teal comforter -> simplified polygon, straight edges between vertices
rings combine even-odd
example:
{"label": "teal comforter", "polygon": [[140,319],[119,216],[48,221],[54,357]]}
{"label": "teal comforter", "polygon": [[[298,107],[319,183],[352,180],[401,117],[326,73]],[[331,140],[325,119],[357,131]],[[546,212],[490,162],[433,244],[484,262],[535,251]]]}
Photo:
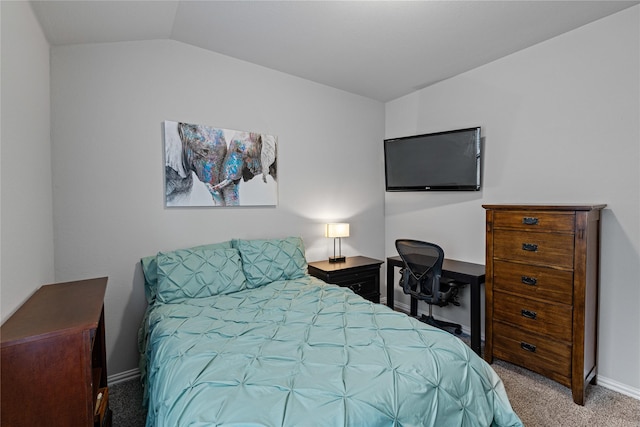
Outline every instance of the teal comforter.
{"label": "teal comforter", "polygon": [[147,426],[522,426],[521,422],[510,406],[502,382],[491,367],[454,336],[362,298],[347,289],[328,284],[305,275],[296,279],[275,281],[260,287],[207,297],[185,298],[176,303],[154,302],[148,312],[143,347],[148,404]]}

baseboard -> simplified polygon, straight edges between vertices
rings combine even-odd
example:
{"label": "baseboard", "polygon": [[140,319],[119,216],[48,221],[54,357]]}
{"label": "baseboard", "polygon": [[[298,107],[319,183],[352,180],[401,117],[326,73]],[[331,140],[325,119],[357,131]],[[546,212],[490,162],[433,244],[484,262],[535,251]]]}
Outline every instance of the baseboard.
{"label": "baseboard", "polygon": [[636,399],[640,401],[640,389],[634,388],[611,379],[598,375],[596,379],[596,384],[603,387]]}
{"label": "baseboard", "polygon": [[109,385],[111,385],[135,379],[140,377],[140,370],[137,368],[115,374],[108,376],[107,381]]}

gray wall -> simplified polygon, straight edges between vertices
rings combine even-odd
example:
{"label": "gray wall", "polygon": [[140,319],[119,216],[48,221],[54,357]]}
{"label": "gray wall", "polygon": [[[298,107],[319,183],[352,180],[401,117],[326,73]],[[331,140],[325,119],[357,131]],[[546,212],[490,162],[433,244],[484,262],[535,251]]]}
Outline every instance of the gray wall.
{"label": "gray wall", "polygon": [[[413,193],[387,193],[385,197],[386,218],[385,223],[387,254],[395,254],[393,243],[398,237],[412,237],[439,242],[450,258],[484,263],[484,203],[607,203],[602,219],[600,324],[599,345],[599,383],[636,388],[633,394],[640,396],[640,289],[638,285],[640,274],[640,96],[640,5],[386,104],[386,138],[480,125],[484,136],[483,187],[481,192]],[[466,291],[464,307],[438,309],[439,315],[467,323],[468,295]]]}
{"label": "gray wall", "polygon": [[49,46],[28,2],[1,2],[1,106],[2,116],[1,139],[2,143],[1,172],[1,214],[0,313],[3,321],[19,307],[40,285],[54,282],[54,262],[51,176]]}
{"label": "gray wall", "polygon": [[[114,374],[137,367],[136,333],[146,305],[139,259],[157,252],[235,238],[262,238],[302,235],[309,260],[325,259],[333,249],[332,240],[323,237],[323,222],[340,220],[351,222],[351,237],[344,239],[343,252],[347,255],[363,254],[380,259],[384,255],[383,178],[379,148],[383,136],[384,104],[181,43],[174,40],[53,47],[51,55],[52,102],[52,128],[56,280],[63,281],[102,275],[110,276],[105,303],[109,372]],[[279,203],[277,207],[215,208],[164,208],[162,122],[167,120],[206,124],[222,128],[265,132],[279,137],[278,158]]]}

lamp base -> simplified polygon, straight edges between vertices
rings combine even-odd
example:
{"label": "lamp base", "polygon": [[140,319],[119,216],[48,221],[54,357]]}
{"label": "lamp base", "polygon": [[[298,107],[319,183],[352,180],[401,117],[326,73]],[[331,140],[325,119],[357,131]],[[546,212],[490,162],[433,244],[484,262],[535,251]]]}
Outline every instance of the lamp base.
{"label": "lamp base", "polygon": [[344,256],[337,256],[333,257],[329,257],[329,262],[331,263],[335,263],[346,262],[346,257]]}

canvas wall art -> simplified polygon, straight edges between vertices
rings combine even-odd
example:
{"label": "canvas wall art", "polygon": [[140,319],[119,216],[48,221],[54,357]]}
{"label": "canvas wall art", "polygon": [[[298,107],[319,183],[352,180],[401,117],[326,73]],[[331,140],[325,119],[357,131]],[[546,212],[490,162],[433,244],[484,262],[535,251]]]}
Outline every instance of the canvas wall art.
{"label": "canvas wall art", "polygon": [[277,137],[272,135],[219,128],[204,125],[170,121],[164,121],[165,163],[165,206],[275,206],[277,202]]}

